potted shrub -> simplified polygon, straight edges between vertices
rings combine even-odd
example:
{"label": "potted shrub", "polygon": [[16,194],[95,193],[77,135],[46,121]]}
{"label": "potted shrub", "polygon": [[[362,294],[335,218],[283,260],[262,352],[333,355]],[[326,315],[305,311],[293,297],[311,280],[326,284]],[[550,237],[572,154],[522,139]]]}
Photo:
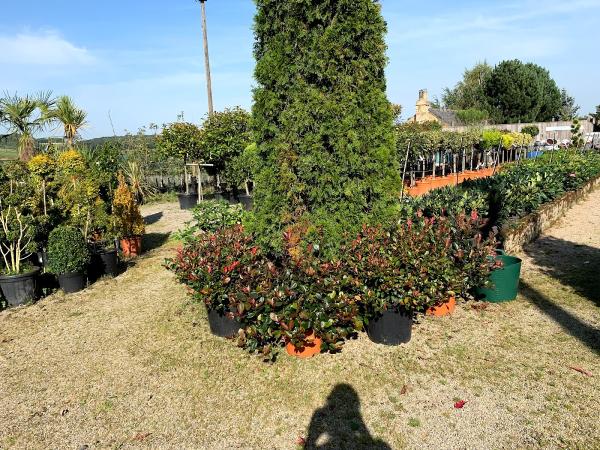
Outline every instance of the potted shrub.
{"label": "potted shrub", "polygon": [[4,266],[0,274],[0,287],[9,306],[17,306],[35,299],[36,293],[36,279],[40,269],[32,266],[25,262],[31,255],[34,249],[33,240],[34,235],[31,217],[22,213],[19,208],[12,206],[5,207],[0,197],[0,252]]}
{"label": "potted shrub", "polygon": [[178,280],[189,287],[193,298],[206,306],[210,330],[214,335],[222,337],[232,337],[237,335],[240,328],[240,319],[250,307],[249,302],[255,286],[260,286],[260,278],[268,274],[270,270],[265,270],[263,257],[252,242],[252,238],[239,226],[221,229],[213,233],[201,233],[178,251],[175,257],[166,261],[165,266],[176,274]]}
{"label": "potted shrub", "polygon": [[175,237],[187,243],[192,243],[197,237],[198,233],[213,233],[221,229],[228,228],[242,224],[244,216],[244,212],[240,204],[232,205],[223,201],[207,200],[199,204],[192,210],[193,220],[189,221],[183,229],[176,233]]}
{"label": "potted shrub", "polygon": [[59,226],[50,233],[48,244],[48,267],[49,271],[57,276],[61,289],[66,293],[74,293],[80,291],[85,288],[86,283],[85,272],[90,260],[90,254],[85,240],[81,232],[76,228],[69,226]]}
{"label": "potted shrub", "polygon": [[255,174],[259,165],[258,158],[258,146],[254,143],[246,147],[242,153],[233,158],[226,168],[226,179],[230,181],[233,186],[243,186],[243,193],[237,195],[237,198],[243,206],[245,210],[251,210],[253,206],[253,199],[251,193],[251,188]]}
{"label": "potted shrub", "polygon": [[119,183],[114,195],[112,212],[113,216],[115,233],[120,237],[121,249],[125,257],[135,257],[140,255],[142,251],[142,236],[145,231],[145,225],[140,210],[133,193],[125,181],[123,174],[119,174],[118,179]]}
{"label": "potted shrub", "polygon": [[203,159],[212,166],[206,169],[215,176],[215,188],[214,199],[219,200],[229,200],[230,193],[225,192],[221,177],[224,176],[224,180],[232,190],[239,186],[237,179],[229,179],[230,174],[236,171],[236,160],[242,153],[245,148],[252,143],[252,136],[250,126],[251,114],[239,107],[235,107],[207,115],[200,128],[200,147],[203,151]]}
{"label": "potted shrub", "polygon": [[[414,218],[398,224],[390,234],[379,238],[376,255],[381,261],[376,270],[369,270],[371,279],[367,281],[367,285],[371,285],[374,293],[368,303],[370,319],[367,328],[368,335],[373,342],[389,345],[395,345],[408,342],[411,337],[412,320],[415,314],[424,312],[432,306],[438,306],[451,302],[459,285],[460,274],[452,258],[452,247],[451,230],[446,221],[434,218],[426,218],[419,211]],[[373,260],[372,256],[366,260]]]}
{"label": "potted shrub", "polygon": [[494,263],[494,268],[489,275],[488,282],[484,285],[480,285],[476,291],[478,297],[488,302],[497,303],[511,301],[515,300],[518,294],[518,290],[522,261],[521,259],[514,256],[506,255],[503,250],[497,250],[497,256],[491,259]]}
{"label": "potted shrub", "polygon": [[184,166],[184,176],[185,192],[178,193],[178,197],[181,209],[192,209],[198,202],[198,193],[194,187],[190,187],[190,183],[187,163],[191,161],[201,162],[203,159],[200,154],[201,146],[199,127],[191,123],[181,122],[176,122],[166,126],[157,139],[157,146],[163,158],[170,158],[177,159],[183,162]]}
{"label": "potted shrub", "polygon": [[89,275],[91,280],[95,280],[105,276],[116,277],[119,273],[119,269],[118,250],[114,240],[98,240],[90,243],[90,249],[91,257]]}

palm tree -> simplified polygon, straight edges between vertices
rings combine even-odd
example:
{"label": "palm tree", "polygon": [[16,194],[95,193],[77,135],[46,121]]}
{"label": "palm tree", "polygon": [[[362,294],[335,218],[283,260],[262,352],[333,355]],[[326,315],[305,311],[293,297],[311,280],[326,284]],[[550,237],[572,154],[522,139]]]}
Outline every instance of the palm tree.
{"label": "palm tree", "polygon": [[4,98],[0,99],[0,121],[7,126],[9,134],[19,134],[18,146],[19,158],[23,161],[27,161],[33,156],[35,148],[35,142],[34,135],[39,132],[44,130],[52,120],[51,109],[54,103],[51,92],[46,92],[33,96],[28,95],[22,98],[16,94],[14,95],[5,94]]}
{"label": "palm tree", "polygon": [[83,110],[78,108],[69,96],[61,96],[56,103],[55,109],[51,111],[51,116],[62,124],[64,128],[64,137],[67,147],[71,148],[80,130],[87,125],[87,113]]}

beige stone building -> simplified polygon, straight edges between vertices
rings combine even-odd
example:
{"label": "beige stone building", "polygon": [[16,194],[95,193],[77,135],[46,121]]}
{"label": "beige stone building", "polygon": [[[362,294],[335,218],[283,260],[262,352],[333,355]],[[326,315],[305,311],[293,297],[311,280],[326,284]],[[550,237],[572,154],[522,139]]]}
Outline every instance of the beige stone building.
{"label": "beige stone building", "polygon": [[440,123],[443,127],[456,126],[462,125],[455,112],[451,110],[445,109],[432,108],[429,100],[428,99],[428,91],[425,89],[419,91],[419,97],[416,103],[416,114],[409,120],[416,123],[433,122],[431,121]]}

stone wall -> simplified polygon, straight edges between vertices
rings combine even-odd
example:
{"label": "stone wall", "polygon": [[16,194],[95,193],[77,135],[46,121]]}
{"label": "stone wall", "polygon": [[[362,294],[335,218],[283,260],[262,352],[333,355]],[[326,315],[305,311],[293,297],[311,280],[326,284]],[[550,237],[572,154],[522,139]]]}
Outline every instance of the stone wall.
{"label": "stone wall", "polygon": [[501,236],[504,243],[504,248],[507,253],[517,253],[521,251],[523,246],[537,239],[541,234],[555,223],[559,219],[575,204],[580,201],[600,185],[600,176],[584,185],[580,190],[567,193],[558,199],[541,207],[538,211],[518,220],[502,231]]}

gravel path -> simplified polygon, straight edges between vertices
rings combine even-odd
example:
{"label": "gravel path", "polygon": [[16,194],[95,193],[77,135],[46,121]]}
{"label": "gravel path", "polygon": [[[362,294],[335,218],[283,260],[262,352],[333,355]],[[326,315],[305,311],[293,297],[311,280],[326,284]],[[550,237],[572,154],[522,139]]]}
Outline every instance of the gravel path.
{"label": "gravel path", "polygon": [[[185,291],[161,265],[177,245],[166,238],[190,216],[172,204],[152,205],[143,209],[150,223],[146,243],[152,249],[116,279],[103,280],[75,295],[55,294],[31,306],[0,312],[0,449],[80,449],[131,448],[188,449],[298,449],[297,442],[324,433],[314,448],[404,448],[425,449],[600,448],[598,409],[600,402],[600,309],[595,282],[600,272],[600,190],[572,209],[564,219],[524,252],[523,290],[517,301],[502,305],[462,304],[451,318],[425,319],[414,327],[412,341],[404,347],[385,347],[372,344],[364,334],[347,344],[340,354],[319,356],[305,362],[283,356],[272,366],[209,334],[203,309],[189,303]],[[458,400],[467,401],[461,409],[453,407]]]}

